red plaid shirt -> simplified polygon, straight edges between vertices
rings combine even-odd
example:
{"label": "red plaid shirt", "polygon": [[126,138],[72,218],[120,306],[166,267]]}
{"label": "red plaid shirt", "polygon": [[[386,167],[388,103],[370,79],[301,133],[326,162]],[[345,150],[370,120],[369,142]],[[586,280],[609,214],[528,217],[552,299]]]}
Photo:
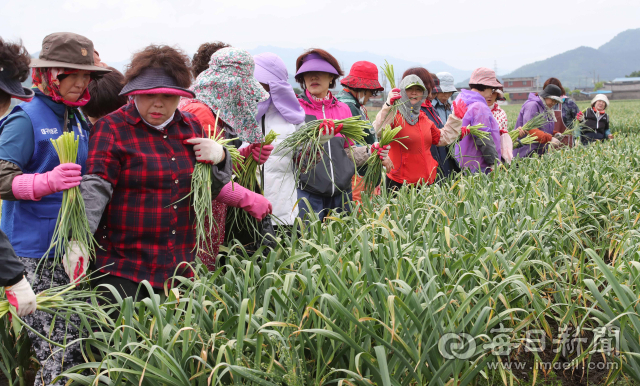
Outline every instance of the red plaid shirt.
{"label": "red plaid shirt", "polygon": [[192,145],[183,145],[183,140],[201,135],[201,126],[193,115],[176,111],[173,121],[161,131],[147,126],[142,120],[134,104],[130,103],[119,110],[101,119],[96,123],[90,140],[86,174],[95,174],[113,185],[113,195],[103,214],[95,237],[102,249],[96,249],[96,265],[101,271],[138,282],[147,279],[154,288],[161,288],[166,280],[174,274],[179,263],[194,261],[195,231],[193,221],[195,217],[189,199],[178,201],[190,193],[191,177],[196,160]]}

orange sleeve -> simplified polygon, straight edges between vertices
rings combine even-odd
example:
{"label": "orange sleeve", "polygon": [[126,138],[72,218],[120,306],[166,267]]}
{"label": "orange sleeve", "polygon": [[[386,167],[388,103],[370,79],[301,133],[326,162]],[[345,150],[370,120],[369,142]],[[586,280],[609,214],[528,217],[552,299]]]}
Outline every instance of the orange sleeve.
{"label": "orange sleeve", "polygon": [[437,145],[440,143],[441,133],[440,129],[437,128],[433,122],[431,122],[431,128],[432,145]]}
{"label": "orange sleeve", "polygon": [[[202,103],[189,103],[181,110],[190,113],[196,116],[202,127],[204,132],[207,133],[210,125],[212,131],[215,126],[215,118],[210,108]],[[220,121],[218,124],[220,125]]]}
{"label": "orange sleeve", "polygon": [[539,143],[541,144],[545,144],[551,141],[552,137],[552,135],[544,132],[539,129],[532,129],[528,131],[530,135],[537,137]]}

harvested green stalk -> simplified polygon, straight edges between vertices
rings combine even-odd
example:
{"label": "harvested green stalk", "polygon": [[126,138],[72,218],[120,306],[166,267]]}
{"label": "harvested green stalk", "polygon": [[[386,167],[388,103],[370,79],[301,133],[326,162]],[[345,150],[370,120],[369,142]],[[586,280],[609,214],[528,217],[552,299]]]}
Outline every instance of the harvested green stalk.
{"label": "harvested green stalk", "polygon": [[[391,89],[396,88],[395,77],[394,67],[385,60],[385,64],[381,68],[385,76],[389,82]],[[395,117],[399,108],[401,104],[397,99],[390,108],[389,112],[388,112],[383,121],[383,122],[389,117]]]}
{"label": "harvested green stalk", "polygon": [[[531,119],[522,126],[522,130],[526,132],[533,129],[539,128],[549,122],[548,116],[544,111]],[[514,143],[519,137],[520,133],[517,128],[508,133]]]}
{"label": "harvested green stalk", "polygon": [[[63,192],[61,207],[59,211],[50,246],[43,257],[48,256],[50,251],[54,249],[54,256],[56,260],[61,260],[70,244],[71,239],[77,241],[82,250],[86,251],[91,259],[95,254],[95,247],[97,244],[90,229],[85,211],[85,204],[79,188],[76,186]],[[61,164],[68,163],[76,163],[78,151],[78,139],[76,139],[74,133],[66,132],[56,139],[51,141],[58,155]]]}
{"label": "harvested green stalk", "polygon": [[[363,178],[364,192],[371,193],[379,183],[383,167],[379,154],[376,152],[370,156],[366,162],[367,170]],[[386,146],[396,141],[406,149],[407,148],[400,140],[408,137],[395,138],[402,129],[402,125],[393,129],[388,125],[382,129],[379,142],[380,146]]]}
{"label": "harvested green stalk", "polygon": [[[194,249],[199,253],[211,254],[213,247],[211,239],[211,232],[220,225],[215,223],[212,204],[213,198],[211,190],[212,180],[212,171],[213,165],[207,163],[197,162],[192,175],[191,186],[192,204],[194,208],[195,216],[196,242]],[[230,144],[233,139],[225,139],[223,130],[218,131],[217,126],[217,114],[213,132],[209,124],[208,131],[208,137],[226,148],[230,154],[234,165],[240,173],[244,170],[244,158],[234,146]]]}
{"label": "harvested green stalk", "polygon": [[[253,232],[254,240],[259,236],[257,220],[253,217],[245,210],[241,208],[230,207],[228,210],[228,216],[231,220],[232,225],[229,230],[229,234],[233,237],[235,229],[244,232]],[[244,159],[244,169],[238,172],[238,184],[247,189],[256,192],[259,185],[257,180],[258,162],[250,155]],[[271,145],[278,135],[272,130],[266,135],[262,145]]]}
{"label": "harvested green stalk", "polygon": [[389,82],[391,89],[396,88],[395,79],[394,67],[385,60],[385,63],[381,68],[385,76]]}
{"label": "harvested green stalk", "polygon": [[[242,171],[238,173],[238,183],[242,186],[250,190],[254,191],[256,187],[257,183],[257,175],[258,163],[252,156],[244,158],[244,167]],[[271,145],[278,135],[272,129],[265,137],[264,142],[260,145]]]}
{"label": "harvested green stalk", "polygon": [[517,140],[512,144],[514,144],[514,148],[518,148],[522,146],[530,145],[534,143],[538,143],[538,138],[532,134],[528,134],[527,136],[519,140]]}
{"label": "harvested green stalk", "polygon": [[[305,173],[313,168],[318,163],[323,160],[324,148],[319,142],[320,136],[320,132],[319,127],[323,120],[315,120],[305,124],[299,129],[285,138],[277,147],[276,151],[281,153],[282,156],[293,155],[297,165],[294,172],[296,184],[299,180],[300,174]],[[370,123],[362,120],[358,117],[351,117],[345,119],[333,121],[336,127],[341,124],[343,125],[340,134],[358,144],[366,145],[365,138],[367,135],[365,130],[368,130]]]}

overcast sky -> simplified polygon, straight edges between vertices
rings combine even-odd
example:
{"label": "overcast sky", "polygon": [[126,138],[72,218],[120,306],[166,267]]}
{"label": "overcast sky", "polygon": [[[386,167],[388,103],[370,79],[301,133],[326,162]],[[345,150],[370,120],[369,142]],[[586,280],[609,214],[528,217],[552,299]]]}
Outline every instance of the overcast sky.
{"label": "overcast sky", "polygon": [[427,63],[438,59],[457,68],[467,70],[482,66],[493,67],[496,60],[500,73],[583,45],[597,48],[625,29],[640,28],[640,0],[537,0],[533,1],[425,0],[356,1],[348,0],[230,0],[221,1],[189,0],[166,1],[158,0],[2,0],[0,6],[0,37],[11,40],[21,38],[31,53],[40,50],[42,38],[51,32],[68,31],[78,33],[91,39],[105,62],[125,61],[136,51],[151,43],[178,45],[191,54],[205,41],[219,40],[247,49],[268,45],[290,48],[322,47],[354,51],[365,51]]}

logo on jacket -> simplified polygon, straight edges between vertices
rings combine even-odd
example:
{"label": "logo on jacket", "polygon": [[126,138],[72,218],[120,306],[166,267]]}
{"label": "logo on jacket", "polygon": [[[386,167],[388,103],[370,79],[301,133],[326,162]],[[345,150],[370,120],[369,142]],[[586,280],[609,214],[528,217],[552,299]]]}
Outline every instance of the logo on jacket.
{"label": "logo on jacket", "polygon": [[51,135],[58,134],[58,129],[56,128],[42,128],[41,131],[43,135]]}

